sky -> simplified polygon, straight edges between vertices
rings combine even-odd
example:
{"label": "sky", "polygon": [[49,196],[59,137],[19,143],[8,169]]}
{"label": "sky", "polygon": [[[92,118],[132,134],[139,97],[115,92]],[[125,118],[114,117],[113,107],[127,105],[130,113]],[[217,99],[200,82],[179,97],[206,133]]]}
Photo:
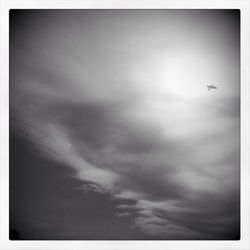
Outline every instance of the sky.
{"label": "sky", "polygon": [[[240,15],[239,10],[112,10],[10,10],[10,230],[17,230],[21,239],[70,239],[185,240],[238,240],[240,236],[240,37]],[[216,84],[217,89],[208,90],[206,85]]]}

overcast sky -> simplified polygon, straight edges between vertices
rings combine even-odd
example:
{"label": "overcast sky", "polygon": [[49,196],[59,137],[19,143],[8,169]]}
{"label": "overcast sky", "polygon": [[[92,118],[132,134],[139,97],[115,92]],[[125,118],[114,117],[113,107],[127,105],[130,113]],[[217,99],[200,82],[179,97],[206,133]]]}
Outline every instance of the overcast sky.
{"label": "overcast sky", "polygon": [[[10,120],[11,124],[10,151],[10,170],[11,228],[19,231],[24,239],[239,239],[239,177],[240,165],[239,124],[240,118],[239,11],[235,10],[34,10],[28,11],[12,10],[10,14]],[[208,90],[206,85],[215,84],[219,89]]]}

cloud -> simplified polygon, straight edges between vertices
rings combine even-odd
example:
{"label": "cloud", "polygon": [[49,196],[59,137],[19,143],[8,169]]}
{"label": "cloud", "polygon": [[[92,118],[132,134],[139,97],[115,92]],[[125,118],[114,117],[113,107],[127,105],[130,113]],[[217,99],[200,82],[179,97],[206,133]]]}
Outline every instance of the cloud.
{"label": "cloud", "polygon": [[[214,71],[222,85],[217,92],[209,93],[196,85],[188,84],[192,91],[181,91],[187,84],[180,82],[172,83],[161,69],[166,61],[169,63],[179,61],[174,56],[173,42],[176,38],[181,50],[189,51],[189,43],[181,43],[178,37],[184,32],[177,21],[180,13],[168,18],[155,13],[151,16],[144,15],[137,17],[132,15],[135,25],[124,16],[107,15],[97,11],[95,19],[86,12],[66,15],[39,12],[39,17],[32,24],[23,22],[18,32],[15,28],[18,22],[17,16],[11,30],[11,60],[10,65],[11,75],[10,88],[11,94],[10,105],[11,125],[35,144],[40,152],[47,158],[57,161],[74,169],[76,178],[90,183],[79,188],[85,192],[92,191],[111,194],[114,199],[133,199],[133,204],[118,204],[116,216],[123,218],[130,216],[134,217],[134,225],[151,237],[166,239],[217,239],[237,238],[237,233],[231,229],[239,226],[239,204],[239,174],[239,95],[234,93],[232,84],[226,85],[223,72]],[[168,26],[168,33],[161,28],[169,19],[176,23],[175,28]],[[13,39],[13,34],[17,35],[20,46]],[[170,37],[171,41],[164,46],[163,41]],[[193,79],[197,70],[190,68]],[[154,24],[148,21],[157,16]],[[222,55],[218,60],[222,63],[225,59]],[[213,44],[214,51],[218,50],[217,44]],[[162,57],[168,52],[167,60]],[[140,47],[136,43],[143,40]],[[197,48],[200,53],[205,48]],[[188,52],[183,60],[188,60]],[[223,93],[223,87],[229,88]],[[228,66],[227,71],[234,69]],[[188,18],[192,25],[196,24]],[[161,44],[161,52],[157,46]],[[196,21],[202,17],[196,16]],[[34,29],[39,27],[39,33]],[[148,30],[147,23],[151,23]],[[196,32],[194,27],[192,34]]]}
{"label": "cloud", "polygon": [[120,217],[126,217],[130,216],[130,213],[128,212],[120,212],[115,214],[117,215],[115,216]]}

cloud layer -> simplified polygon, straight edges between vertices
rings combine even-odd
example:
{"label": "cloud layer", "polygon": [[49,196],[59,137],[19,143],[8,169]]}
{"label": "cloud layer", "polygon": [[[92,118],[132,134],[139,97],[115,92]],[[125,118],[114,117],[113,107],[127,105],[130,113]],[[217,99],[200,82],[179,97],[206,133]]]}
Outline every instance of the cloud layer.
{"label": "cloud layer", "polygon": [[[121,218],[132,217],[134,221],[134,227],[140,228],[146,235],[160,239],[237,239],[239,235],[239,169],[240,165],[239,130],[239,58],[238,11],[159,11],[155,10],[135,11],[94,10],[76,11],[11,11],[10,28],[10,109],[11,123],[16,130],[31,140],[45,157],[57,161],[74,169],[76,178],[90,183],[81,187],[84,193],[92,190],[102,193],[109,193],[115,199],[133,199],[133,204],[124,203],[117,206],[116,216]],[[208,82],[218,83],[219,90],[208,92],[205,87]]]}

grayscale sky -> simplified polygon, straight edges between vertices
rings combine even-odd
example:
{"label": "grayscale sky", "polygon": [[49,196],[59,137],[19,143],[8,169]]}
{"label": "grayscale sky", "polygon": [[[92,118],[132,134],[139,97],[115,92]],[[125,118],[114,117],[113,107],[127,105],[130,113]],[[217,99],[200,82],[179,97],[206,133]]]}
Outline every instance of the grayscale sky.
{"label": "grayscale sky", "polygon": [[[22,239],[216,239],[239,239],[240,129],[240,14],[237,10],[10,10],[10,226],[19,232]],[[219,88],[208,91],[206,85],[215,84]]]}

